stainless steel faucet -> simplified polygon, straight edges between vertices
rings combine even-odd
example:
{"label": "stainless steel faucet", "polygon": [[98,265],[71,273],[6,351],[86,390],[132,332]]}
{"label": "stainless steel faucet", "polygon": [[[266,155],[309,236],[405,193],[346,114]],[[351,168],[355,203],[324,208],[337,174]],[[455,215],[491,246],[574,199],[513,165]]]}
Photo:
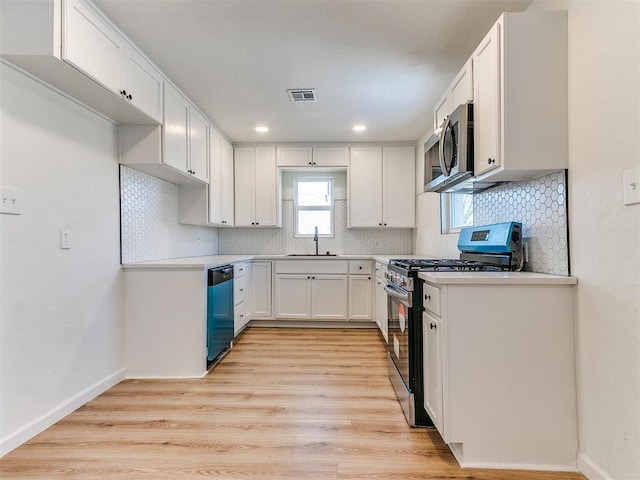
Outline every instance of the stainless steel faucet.
{"label": "stainless steel faucet", "polygon": [[319,227],[315,226],[314,231],[315,253],[315,255],[319,255],[318,244],[318,228]]}

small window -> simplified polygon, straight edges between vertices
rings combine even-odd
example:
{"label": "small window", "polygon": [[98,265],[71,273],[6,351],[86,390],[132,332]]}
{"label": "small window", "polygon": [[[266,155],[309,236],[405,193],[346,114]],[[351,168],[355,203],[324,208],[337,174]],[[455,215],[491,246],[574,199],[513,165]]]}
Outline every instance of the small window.
{"label": "small window", "polygon": [[473,225],[473,195],[469,194],[441,194],[441,230],[443,234],[459,232],[461,228]]}
{"label": "small window", "polygon": [[334,213],[333,178],[304,178],[300,177],[294,179],[294,236],[299,237],[304,237],[313,236],[317,227],[319,236],[330,237],[334,237]]}

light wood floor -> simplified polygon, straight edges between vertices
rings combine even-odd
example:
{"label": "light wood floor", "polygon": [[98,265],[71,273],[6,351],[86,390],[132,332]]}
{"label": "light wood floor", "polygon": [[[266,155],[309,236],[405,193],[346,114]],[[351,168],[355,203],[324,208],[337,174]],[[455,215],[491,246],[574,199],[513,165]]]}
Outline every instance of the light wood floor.
{"label": "light wood floor", "polygon": [[198,380],[151,380],[122,382],[0,460],[0,478],[61,479],[248,479],[252,480],[323,479],[358,479],[575,480],[584,478],[578,474],[461,469],[436,431],[408,427],[386,375],[386,356],[376,330],[294,329],[251,328],[240,338],[235,347],[206,378]]}

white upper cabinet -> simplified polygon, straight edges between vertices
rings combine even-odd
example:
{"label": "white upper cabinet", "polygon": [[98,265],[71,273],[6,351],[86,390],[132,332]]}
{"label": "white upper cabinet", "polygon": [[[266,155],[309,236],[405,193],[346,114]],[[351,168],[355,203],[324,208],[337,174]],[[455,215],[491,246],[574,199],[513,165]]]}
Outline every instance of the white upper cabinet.
{"label": "white upper cabinet", "polygon": [[[474,53],[475,82],[474,129],[475,175],[480,176],[485,172],[500,165],[501,158],[498,154],[499,148],[499,133],[500,107],[499,100],[500,78],[499,70],[500,66],[499,54],[500,50],[499,45],[500,25],[496,23]],[[486,160],[481,162],[477,159]]]}
{"label": "white upper cabinet", "polygon": [[209,223],[218,226],[233,226],[234,222],[233,153],[233,149],[229,142],[223,138],[212,128],[210,129],[209,156],[210,161],[209,200]]}
{"label": "white upper cabinet", "polygon": [[567,167],[568,148],[567,37],[567,13],[558,11],[534,13],[504,13],[473,53],[475,174],[480,180],[505,181],[529,180]]}
{"label": "white upper cabinet", "polygon": [[135,107],[144,112],[159,123],[162,123],[163,111],[162,105],[163,93],[163,76],[160,71],[134,48],[126,48],[125,52],[123,89],[120,94],[127,98]]}
{"label": "white upper cabinet", "polygon": [[275,147],[241,147],[234,150],[235,187],[235,226],[280,227],[280,216]]}
{"label": "white upper cabinet", "polygon": [[277,147],[277,167],[305,167],[313,165],[312,154],[312,147]]}
{"label": "white upper cabinet", "polygon": [[234,226],[234,170],[233,147],[226,139],[222,139],[221,152],[221,162],[220,171],[221,180],[220,191],[221,213],[221,223],[226,226]]}
{"label": "white upper cabinet", "polygon": [[434,131],[435,131],[442,127],[447,117],[450,113],[449,104],[449,99],[448,92],[445,93],[436,104],[434,111]]}
{"label": "white upper cabinet", "polygon": [[313,166],[326,167],[347,167],[349,163],[349,149],[346,147],[314,147],[312,152]]}
{"label": "white upper cabinet", "polygon": [[67,0],[62,3],[63,19],[62,59],[83,72],[158,122],[162,122],[162,90],[163,76],[130,42],[112,26],[92,4],[83,0]]}
{"label": "white upper cabinet", "polygon": [[208,183],[208,123],[205,117],[198,112],[188,99],[169,83],[165,81],[164,90],[164,111],[163,138],[164,145],[163,162],[167,165],[203,183]]}
{"label": "white upper cabinet", "polygon": [[163,154],[163,163],[180,171],[186,174],[189,169],[188,163],[189,143],[189,102],[180,92],[167,83],[164,87],[164,124],[162,129],[164,149]]}
{"label": "white upper cabinet", "polygon": [[469,59],[455,77],[453,81],[449,86],[440,100],[436,104],[434,111],[434,132],[444,125],[443,124],[446,119],[451,113],[456,108],[460,105],[473,101],[473,80],[472,59]]}
{"label": "white upper cabinet", "polygon": [[469,59],[463,67],[458,73],[454,79],[448,90],[449,104],[450,113],[452,112],[459,106],[473,101],[473,78],[472,59]]}
{"label": "white upper cabinet", "polygon": [[348,147],[277,147],[277,163],[278,167],[347,167],[349,162],[349,151]]}
{"label": "white upper cabinet", "polygon": [[348,200],[347,198],[349,227],[383,227],[382,215],[383,205],[383,188],[382,147],[352,147],[348,175]]}
{"label": "white upper cabinet", "polygon": [[83,1],[64,1],[62,5],[64,18],[63,27],[62,58],[66,61],[78,68],[114,92],[121,91],[122,68],[124,56],[125,40],[91,5]]}
{"label": "white upper cabinet", "polygon": [[209,178],[209,159],[208,155],[209,133],[209,124],[207,119],[195,109],[191,103],[189,110],[189,168],[187,172],[203,182],[207,183]]}
{"label": "white upper cabinet", "polygon": [[352,147],[348,176],[348,227],[382,227],[411,228],[415,226],[415,147]]}
{"label": "white upper cabinet", "polygon": [[415,183],[414,177],[415,173],[415,147],[383,147],[383,222],[385,227],[406,228],[415,227],[415,193],[414,189]]}
{"label": "white upper cabinet", "polygon": [[58,89],[75,99],[120,124],[156,124],[162,122],[162,74],[137,49],[91,2],[84,0],[3,1],[0,19],[0,56]]}

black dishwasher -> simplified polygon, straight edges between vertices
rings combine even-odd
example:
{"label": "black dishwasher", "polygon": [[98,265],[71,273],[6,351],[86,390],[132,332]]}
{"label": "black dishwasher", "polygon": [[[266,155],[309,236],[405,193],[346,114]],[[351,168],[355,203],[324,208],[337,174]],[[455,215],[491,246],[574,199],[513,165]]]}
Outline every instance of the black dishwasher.
{"label": "black dishwasher", "polygon": [[208,269],[207,308],[207,367],[211,366],[229,347],[234,337],[234,307],[233,284],[234,272],[232,264]]}

